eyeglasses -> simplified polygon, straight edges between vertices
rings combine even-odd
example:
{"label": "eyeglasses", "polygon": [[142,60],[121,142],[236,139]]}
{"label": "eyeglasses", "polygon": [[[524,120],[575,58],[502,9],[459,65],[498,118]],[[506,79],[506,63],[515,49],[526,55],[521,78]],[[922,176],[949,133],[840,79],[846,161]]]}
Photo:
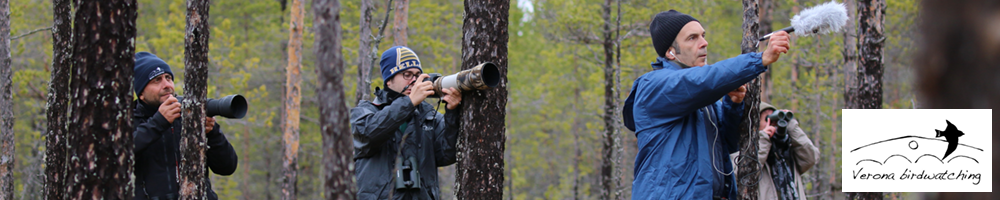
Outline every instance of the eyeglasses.
{"label": "eyeglasses", "polygon": [[423,73],[419,72],[414,73],[409,71],[405,71],[400,74],[404,80],[410,80],[414,79],[422,74]]}

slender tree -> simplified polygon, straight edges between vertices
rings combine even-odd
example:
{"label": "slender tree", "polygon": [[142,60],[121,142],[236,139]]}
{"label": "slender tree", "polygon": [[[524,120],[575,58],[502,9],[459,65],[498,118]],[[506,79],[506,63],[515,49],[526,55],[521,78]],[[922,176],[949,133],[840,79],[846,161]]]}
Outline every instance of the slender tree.
{"label": "slender tree", "polygon": [[55,200],[67,198],[65,191],[67,183],[66,176],[67,171],[66,122],[66,115],[68,107],[69,81],[69,74],[72,67],[70,61],[72,54],[72,32],[70,0],[53,0],[53,6],[54,14],[52,34],[53,38],[53,61],[48,90],[46,116],[47,120],[45,163],[45,182],[44,187],[45,199]]}
{"label": "slender tree", "polygon": [[[759,149],[758,142],[759,137],[757,133],[759,117],[760,90],[761,86],[760,78],[759,77],[746,84],[747,89],[745,98],[743,99],[744,109],[744,117],[741,123],[740,159],[737,159],[737,188],[741,199],[754,199],[758,198],[759,189],[757,183],[760,179],[759,175],[760,171],[756,153]],[[758,0],[742,0],[743,8],[743,24],[742,22],[743,35],[741,43],[741,53],[757,52],[757,42],[759,38],[758,9]]]}
{"label": "slender tree", "polygon": [[[883,48],[885,39],[883,35],[885,4],[884,0],[858,0],[857,5],[858,24],[857,33],[857,69],[852,72],[855,74],[847,74],[847,76],[854,76],[853,80],[849,83],[849,87],[846,96],[846,108],[855,109],[881,109],[883,96],[882,87],[883,65]],[[847,193],[849,199],[883,199],[883,194],[876,192],[869,192],[867,193]]]}
{"label": "slender tree", "polygon": [[501,199],[503,194],[504,172],[505,125],[506,108],[508,95],[507,89],[508,19],[510,4],[508,0],[485,1],[465,0],[465,14],[463,26],[462,53],[462,69],[469,69],[483,62],[492,62],[496,64],[501,74],[501,80],[496,89],[481,91],[470,91],[463,93],[462,112],[462,123],[459,136],[456,190],[458,199]]}
{"label": "slender tree", "polygon": [[12,96],[12,73],[10,51],[10,11],[9,0],[0,0],[0,199],[13,199],[14,187],[13,169],[15,158],[14,154],[15,148],[13,128],[14,118]]}
{"label": "slender tree", "polygon": [[408,15],[409,5],[409,0],[396,0],[395,5],[396,12],[394,13],[393,30],[393,36],[394,40],[393,45],[396,46],[406,46],[407,44]]}
{"label": "slender tree", "polygon": [[136,30],[137,5],[135,0],[116,0],[114,1],[78,1],[73,22],[72,69],[69,87],[69,94],[74,100],[69,105],[67,127],[74,127],[74,133],[66,135],[67,155],[66,181],[69,181],[64,188],[68,199],[130,199],[133,194],[132,172],[133,152],[131,115],[132,107],[131,95],[133,67],[134,41]]}
{"label": "slender tree", "polygon": [[[615,173],[617,168],[620,168],[621,154],[617,151],[621,145],[619,139],[621,132],[617,115],[619,113],[618,106],[619,92],[616,87],[617,81],[617,64],[615,61],[615,50],[618,41],[612,29],[613,23],[611,12],[612,0],[605,0],[602,6],[603,31],[604,69],[604,89],[605,95],[603,120],[605,126],[603,142],[601,169],[601,199],[622,199],[621,195],[618,191],[621,181]],[[616,25],[613,29],[620,29]]]}
{"label": "slender tree", "polygon": [[359,36],[360,44],[359,42],[358,61],[358,69],[357,84],[354,102],[370,99],[372,91],[371,90],[371,82],[370,75],[374,63],[373,61],[377,54],[372,49],[373,36],[371,25],[373,10],[374,12],[373,0],[361,0],[360,8]]}
{"label": "slender tree", "polygon": [[349,121],[349,114],[346,102],[343,83],[344,64],[342,52],[340,16],[341,9],[339,0],[313,0],[312,5],[314,16],[314,30],[316,30],[315,48],[316,62],[316,73],[318,77],[317,97],[320,101],[320,122],[323,145],[323,170],[325,174],[324,194],[327,199],[355,199],[357,191],[355,187],[352,137],[348,127]]}
{"label": "slender tree", "polygon": [[205,108],[207,93],[208,59],[210,31],[208,24],[210,4],[209,0],[187,0],[187,12],[186,19],[184,64],[185,62],[184,93],[185,97],[182,101],[182,132],[179,146],[181,158],[178,172],[179,176],[180,192],[181,199],[205,199],[207,187],[206,183],[205,154],[207,140],[205,134]]}
{"label": "slender tree", "polygon": [[300,128],[299,130],[301,95],[301,83],[302,79],[300,74],[301,62],[302,41],[304,26],[304,19],[303,5],[301,0],[292,0],[290,27],[290,37],[288,45],[288,64],[286,68],[285,96],[284,107],[285,111],[284,122],[283,146],[284,156],[283,161],[284,175],[282,193],[283,199],[290,200],[296,199],[297,185],[298,156]]}

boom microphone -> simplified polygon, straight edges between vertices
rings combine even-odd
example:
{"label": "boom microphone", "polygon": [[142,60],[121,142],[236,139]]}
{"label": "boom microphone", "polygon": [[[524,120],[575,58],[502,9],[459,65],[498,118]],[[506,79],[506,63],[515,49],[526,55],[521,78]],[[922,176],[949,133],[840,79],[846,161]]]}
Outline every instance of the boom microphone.
{"label": "boom microphone", "polygon": [[[822,34],[839,31],[847,23],[848,17],[846,8],[844,4],[833,1],[806,9],[802,11],[791,19],[791,26],[778,31],[785,31],[789,33],[795,33],[800,36],[806,36],[812,34]],[[763,41],[769,39],[773,32],[762,37],[759,41]]]}

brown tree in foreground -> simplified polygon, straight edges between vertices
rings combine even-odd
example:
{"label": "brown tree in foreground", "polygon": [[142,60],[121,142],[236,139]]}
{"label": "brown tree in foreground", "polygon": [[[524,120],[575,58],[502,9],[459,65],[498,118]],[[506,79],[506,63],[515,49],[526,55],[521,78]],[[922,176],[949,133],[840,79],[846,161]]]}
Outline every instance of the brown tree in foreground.
{"label": "brown tree in foreground", "polygon": [[285,96],[284,101],[284,127],[283,139],[284,143],[283,148],[283,175],[282,199],[291,200],[296,199],[297,185],[298,156],[300,128],[301,86],[302,77],[300,73],[301,65],[301,56],[304,25],[304,7],[301,0],[293,0],[291,5],[290,36],[288,46],[288,64],[286,68]]}
{"label": "brown tree in foreground", "polygon": [[67,161],[65,182],[67,199],[130,199],[133,194],[132,169],[133,162],[132,121],[132,87],[134,44],[136,29],[137,6],[135,0],[81,1],[76,3],[73,30],[71,69],[69,89],[70,99],[67,126],[74,129],[66,134]]}
{"label": "brown tree in foreground", "polygon": [[321,131],[323,144],[323,169],[325,173],[324,194],[327,199],[355,199],[357,191],[353,171],[353,140],[348,126],[349,122],[349,114],[345,97],[345,89],[343,85],[344,61],[342,53],[340,14],[341,9],[339,0],[313,0],[312,5],[314,16],[314,28],[316,35],[314,44],[316,59],[317,88],[316,95],[319,101]]}
{"label": "brown tree in foreground", "polygon": [[181,114],[182,132],[179,147],[181,156],[178,176],[180,187],[179,195],[183,199],[205,199],[207,187],[206,183],[205,154],[207,147],[207,140],[205,134],[205,109],[207,94],[208,58],[210,32],[209,26],[209,0],[187,0],[187,23],[185,31],[185,51],[184,98],[182,102],[182,110]]}
{"label": "brown tree in foreground", "polygon": [[[916,83],[922,96],[920,108],[945,109],[994,109],[1000,107],[1000,85],[996,84],[996,78],[1000,76],[1000,39],[996,34],[996,26],[986,26],[986,24],[1000,24],[1000,18],[995,14],[1000,12],[1000,2],[993,0],[924,0],[921,4],[921,25],[919,29],[923,36],[918,46],[921,51],[915,56],[917,65],[917,78]],[[938,193],[937,199],[994,199],[997,197],[989,193]],[[997,137],[993,136],[993,152],[995,156],[998,146]],[[999,122],[995,117],[992,124]]]}
{"label": "brown tree in foreground", "polygon": [[467,91],[463,93],[462,104],[462,121],[459,135],[456,189],[458,199],[501,199],[503,195],[504,172],[503,174],[504,163],[503,154],[505,146],[505,121],[508,92],[507,91],[508,19],[510,3],[508,0],[487,1],[465,0],[465,16],[463,26],[462,53],[462,69],[469,69],[483,62],[494,62],[500,71],[501,79],[496,88],[488,90]]}

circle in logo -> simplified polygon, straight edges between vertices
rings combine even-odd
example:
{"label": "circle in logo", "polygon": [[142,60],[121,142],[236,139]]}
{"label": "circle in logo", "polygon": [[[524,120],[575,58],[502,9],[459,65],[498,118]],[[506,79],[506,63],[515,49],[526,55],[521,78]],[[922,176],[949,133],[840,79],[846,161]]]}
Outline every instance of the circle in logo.
{"label": "circle in logo", "polygon": [[916,150],[918,148],[918,144],[915,140],[911,140],[908,145],[911,150]]}

